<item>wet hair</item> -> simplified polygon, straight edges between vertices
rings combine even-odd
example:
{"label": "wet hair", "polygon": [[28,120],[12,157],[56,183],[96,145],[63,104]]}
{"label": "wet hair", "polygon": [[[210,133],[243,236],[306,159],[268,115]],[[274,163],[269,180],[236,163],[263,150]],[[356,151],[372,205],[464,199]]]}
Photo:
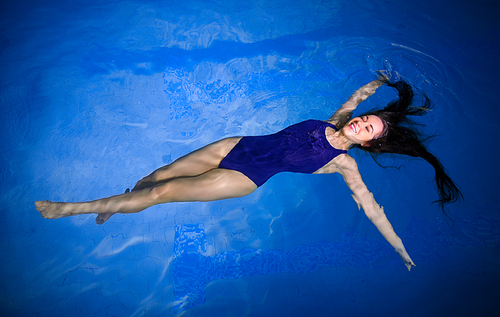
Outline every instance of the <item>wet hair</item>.
{"label": "wet hair", "polygon": [[453,181],[447,174],[442,164],[434,155],[429,152],[423,144],[430,137],[425,137],[417,130],[417,126],[421,125],[408,118],[408,116],[420,116],[426,114],[431,108],[431,103],[428,97],[423,94],[424,100],[422,106],[413,106],[413,100],[414,94],[411,86],[402,80],[395,83],[386,82],[387,85],[394,88],[398,91],[399,98],[390,102],[385,108],[378,110],[373,110],[361,116],[374,115],[382,119],[385,128],[379,137],[368,142],[363,146],[358,144],[353,146],[370,153],[376,162],[376,154],[385,153],[401,154],[422,158],[432,165],[435,171],[435,180],[440,200],[434,201],[439,203],[444,212],[444,206],[448,203],[454,202],[463,197],[461,192]]}

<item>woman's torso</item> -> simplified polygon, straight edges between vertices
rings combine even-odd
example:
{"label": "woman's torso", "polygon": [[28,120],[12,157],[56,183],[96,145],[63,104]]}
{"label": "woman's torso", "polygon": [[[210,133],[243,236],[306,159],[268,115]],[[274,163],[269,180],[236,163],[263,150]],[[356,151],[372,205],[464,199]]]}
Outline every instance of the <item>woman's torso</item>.
{"label": "woman's torso", "polygon": [[316,120],[308,120],[288,127],[274,134],[262,136],[243,137],[221,163],[220,167],[237,170],[243,173],[259,186],[272,176],[280,172],[315,173],[330,173],[335,172],[335,160],[339,155],[346,154],[346,151],[334,148],[326,136],[327,132],[334,132],[335,126],[328,122]]}

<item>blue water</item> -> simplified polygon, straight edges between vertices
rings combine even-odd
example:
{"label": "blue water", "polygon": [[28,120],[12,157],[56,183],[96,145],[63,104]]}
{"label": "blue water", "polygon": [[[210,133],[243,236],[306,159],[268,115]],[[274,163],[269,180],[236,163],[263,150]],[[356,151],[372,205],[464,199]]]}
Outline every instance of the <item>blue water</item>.
{"label": "blue water", "polygon": [[[1,316],[495,316],[499,309],[500,255],[500,201],[498,197],[498,117],[497,83],[499,44],[498,3],[493,1],[253,1],[25,1],[3,1],[0,7],[0,152],[1,223],[0,308]],[[366,154],[352,150],[364,179],[387,214],[417,266],[408,272],[395,252],[354,203],[340,175],[279,174],[248,197],[217,202],[160,205],[138,214],[113,216],[104,226],[96,226],[93,214],[55,220],[41,219],[33,204],[34,200],[85,201],[121,193],[153,170],[224,136],[269,134],[308,118],[327,119],[355,89],[375,78],[374,71],[385,68],[427,94],[436,107],[421,120],[427,133],[437,135],[428,146],[441,160],[464,193],[465,201],[448,207],[453,224],[431,202],[437,199],[431,168],[420,160],[403,157],[380,158],[382,164],[397,167],[382,169]],[[386,103],[397,95],[389,88],[383,87],[361,105],[358,113]]]}

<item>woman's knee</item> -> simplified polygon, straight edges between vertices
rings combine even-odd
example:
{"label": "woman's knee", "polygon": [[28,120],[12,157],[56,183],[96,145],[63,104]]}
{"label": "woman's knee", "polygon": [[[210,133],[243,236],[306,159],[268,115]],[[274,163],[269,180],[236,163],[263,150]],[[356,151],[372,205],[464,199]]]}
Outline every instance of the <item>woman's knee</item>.
{"label": "woman's knee", "polygon": [[169,182],[164,184],[158,185],[151,188],[148,193],[148,199],[155,203],[155,204],[168,202],[172,201],[171,197],[169,197],[169,193],[171,193],[170,186]]}
{"label": "woman's knee", "polygon": [[152,173],[150,177],[152,182],[159,182],[163,180],[168,179],[169,177],[170,164],[169,164],[158,169]]}

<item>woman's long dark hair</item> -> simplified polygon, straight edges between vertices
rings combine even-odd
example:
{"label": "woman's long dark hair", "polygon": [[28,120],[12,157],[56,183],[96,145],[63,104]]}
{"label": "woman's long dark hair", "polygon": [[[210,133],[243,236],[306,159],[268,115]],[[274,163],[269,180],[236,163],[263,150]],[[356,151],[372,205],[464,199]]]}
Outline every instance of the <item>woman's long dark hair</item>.
{"label": "woman's long dark hair", "polygon": [[426,139],[422,135],[416,128],[417,124],[407,116],[420,116],[426,114],[431,107],[431,101],[424,95],[425,100],[422,106],[413,106],[413,91],[410,85],[403,81],[399,81],[395,83],[385,83],[389,86],[398,90],[399,98],[390,102],[386,107],[380,110],[371,111],[363,115],[375,115],[383,120],[385,127],[382,137],[369,141],[367,146],[355,145],[355,147],[368,152],[373,155],[380,153],[388,153],[401,154],[423,158],[434,167],[435,173],[435,179],[438,191],[439,197],[437,201],[443,209],[447,203],[454,202],[463,197],[461,192],[452,180],[447,174],[443,166],[437,158],[427,150],[423,143]]}

